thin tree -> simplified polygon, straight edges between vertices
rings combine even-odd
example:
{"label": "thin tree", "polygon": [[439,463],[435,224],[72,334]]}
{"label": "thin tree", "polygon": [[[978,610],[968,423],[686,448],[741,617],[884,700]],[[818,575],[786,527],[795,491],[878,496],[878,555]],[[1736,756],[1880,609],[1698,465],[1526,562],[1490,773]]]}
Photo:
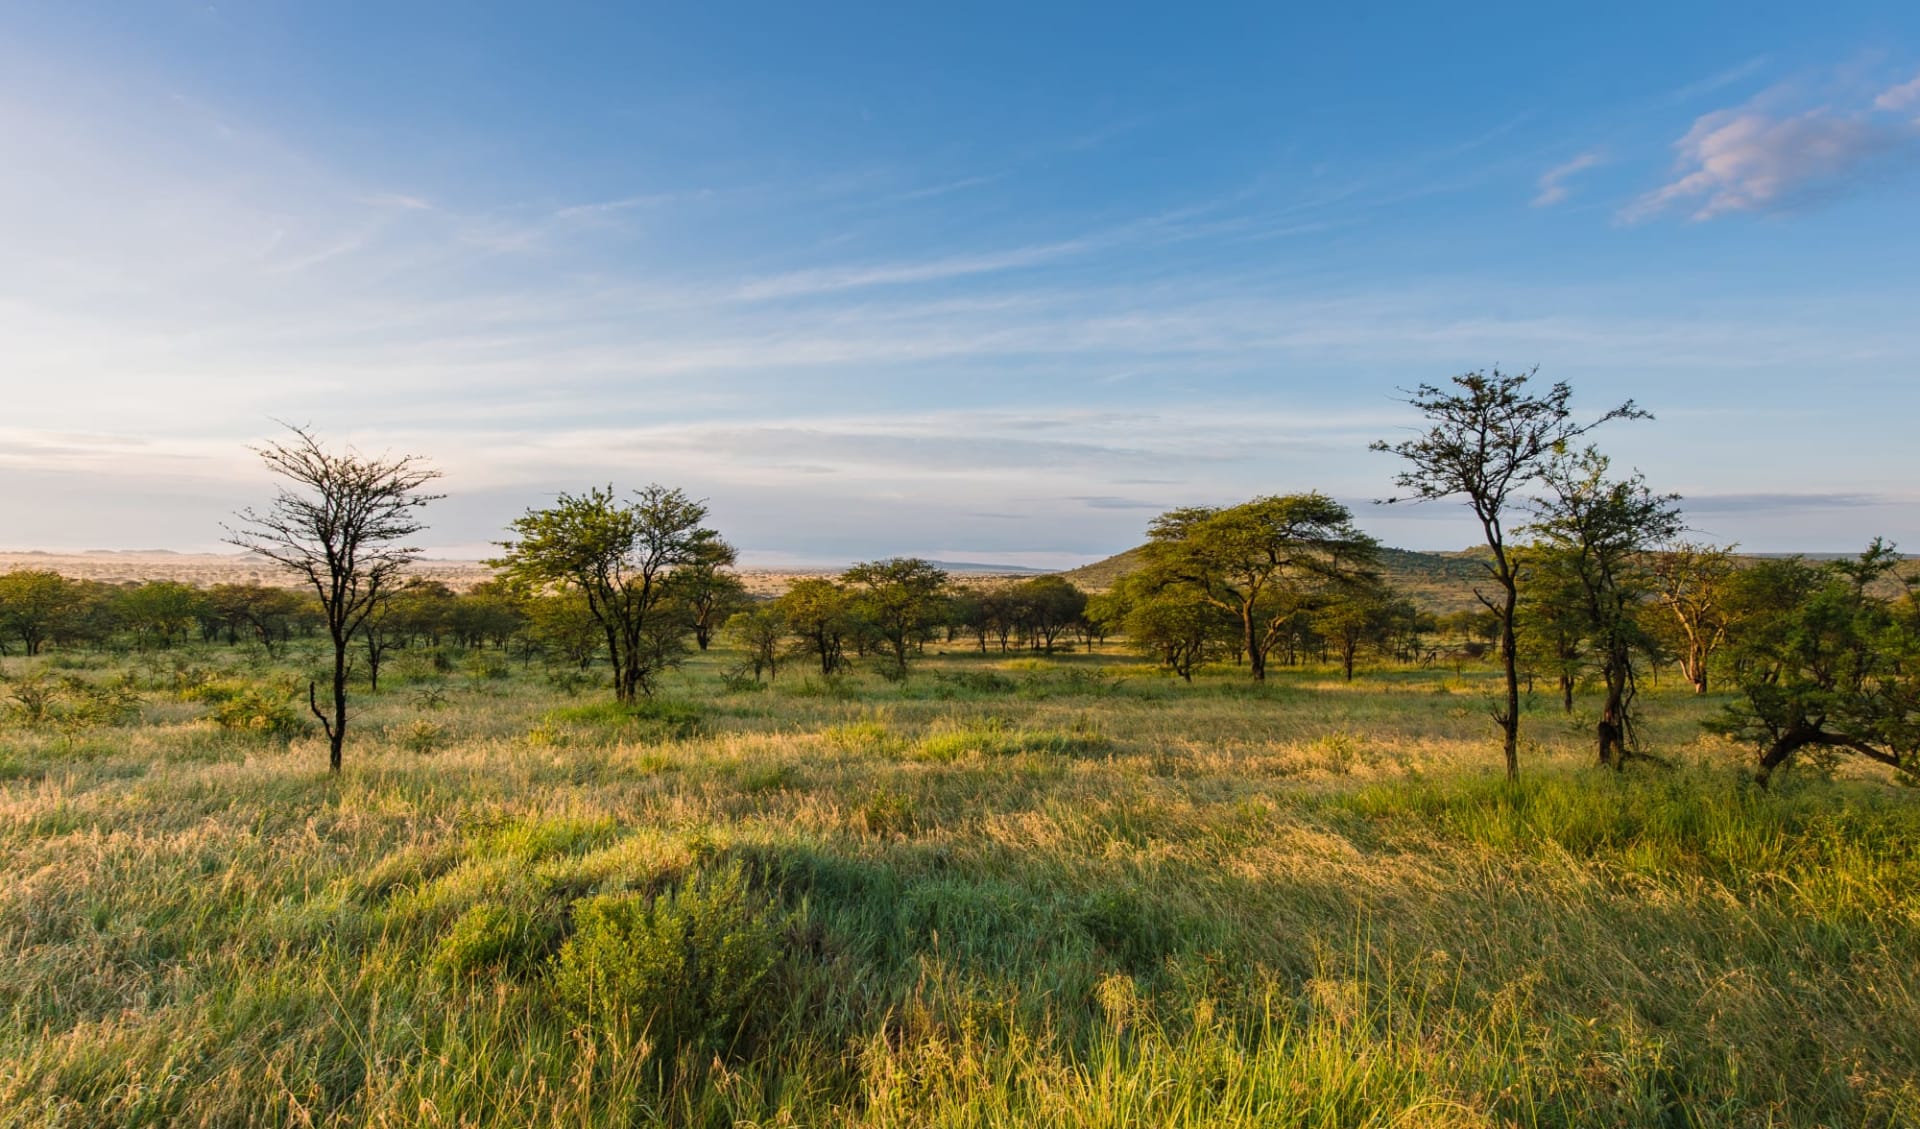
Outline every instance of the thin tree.
{"label": "thin tree", "polygon": [[1538,369],[1508,375],[1496,368],[1488,372],[1475,371],[1452,377],[1450,389],[1422,383],[1406,399],[1429,423],[1426,431],[1400,442],[1375,441],[1370,449],[1397,455],[1411,466],[1394,477],[1395,484],[1409,495],[1384,499],[1385,504],[1464,497],[1480,526],[1492,560],[1486,565],[1497,590],[1491,595],[1477,588],[1475,595],[1497,618],[1505,686],[1504,701],[1491,712],[1502,733],[1507,778],[1517,780],[1520,712],[1520,677],[1515,629],[1520,580],[1508,542],[1507,518],[1513,505],[1542,477],[1555,453],[1609,420],[1652,418],[1629,400],[1587,423],[1575,422],[1570,405],[1571,387],[1557,381],[1542,395],[1534,395],[1527,386]]}
{"label": "thin tree", "polygon": [[1609,460],[1591,447],[1557,456],[1545,477],[1550,493],[1535,503],[1537,519],[1530,529],[1568,581],[1577,616],[1599,674],[1604,696],[1597,732],[1598,763],[1621,770],[1630,755],[1640,755],[1634,706],[1638,688],[1634,655],[1655,649],[1643,625],[1642,606],[1652,599],[1653,583],[1646,564],[1651,546],[1676,537],[1684,527],[1678,508],[1678,495],[1653,494],[1638,473],[1623,479],[1608,478]]}
{"label": "thin tree", "polygon": [[1726,641],[1733,621],[1729,605],[1730,581],[1739,567],[1733,555],[1735,547],[1677,542],[1654,554],[1650,561],[1660,600],[1672,614],[1674,625],[1680,637],[1677,652],[1682,671],[1698,695],[1708,693],[1709,670],[1712,659]]}
{"label": "thin tree", "polygon": [[692,625],[696,644],[702,652],[708,650],[714,636],[734,612],[744,610],[749,602],[744,582],[730,570],[737,561],[737,553],[733,546],[717,538],[701,547],[698,559],[675,571],[669,582],[675,596],[684,604]]}
{"label": "thin tree", "polygon": [[309,706],[329,737],[329,771],[339,773],[348,723],[347,684],[350,665],[348,646],[420,550],[404,543],[426,528],[418,516],[420,508],[443,495],[422,493],[422,488],[441,475],[416,455],[365,457],[351,448],[338,452],[324,449],[309,429],[289,426],[293,438],[255,448],[269,470],[286,481],[265,511],[240,510],[238,527],[228,526],[226,542],[265,558],[298,577],[316,593],[334,653],[330,702],[322,709],[315,681],[309,680]]}

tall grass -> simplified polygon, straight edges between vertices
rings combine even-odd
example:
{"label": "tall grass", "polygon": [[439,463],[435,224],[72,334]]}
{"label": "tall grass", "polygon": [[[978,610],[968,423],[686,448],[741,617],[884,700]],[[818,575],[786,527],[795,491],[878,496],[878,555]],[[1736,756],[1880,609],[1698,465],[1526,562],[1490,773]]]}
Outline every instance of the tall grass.
{"label": "tall grass", "polygon": [[67,731],[15,721],[0,736],[0,1125],[498,1125],[1247,1126],[1906,1125],[1920,1120],[1920,805],[1885,779],[1797,777],[1768,793],[1744,786],[1736,750],[1698,735],[1709,702],[1650,694],[1651,734],[1678,767],[1617,776],[1590,770],[1580,720],[1534,712],[1519,786],[1500,781],[1478,674],[1377,672],[1350,688],[1325,671],[1286,672],[1261,689],[1219,669],[1190,689],[1119,656],[934,657],[903,687],[864,677],[725,689],[725,655],[699,661],[650,707],[622,711],[526,668],[425,663],[368,702],[341,778],[329,779],[318,741],[219,725],[213,710],[251,690],[270,696],[278,675],[218,650],[189,656],[199,675],[136,658],[88,672],[103,683],[133,669],[145,700],[139,720]]}

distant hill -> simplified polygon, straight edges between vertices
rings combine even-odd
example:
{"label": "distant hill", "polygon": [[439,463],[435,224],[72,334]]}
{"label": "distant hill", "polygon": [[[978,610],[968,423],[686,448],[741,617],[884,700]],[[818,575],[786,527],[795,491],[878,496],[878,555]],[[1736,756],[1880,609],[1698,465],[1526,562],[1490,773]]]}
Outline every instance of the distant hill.
{"label": "distant hill", "polygon": [[[1378,552],[1382,577],[1424,609],[1442,614],[1477,607],[1472,585],[1486,575],[1472,553],[1442,553],[1383,548]],[[1061,574],[1081,587],[1096,591],[1110,588],[1119,578],[1144,566],[1144,547],[1138,547]]]}
{"label": "distant hill", "polygon": [[[1481,547],[1452,552],[1418,551],[1382,547],[1378,553],[1383,578],[1423,609],[1439,614],[1480,608],[1473,592],[1476,583],[1487,583],[1487,572],[1479,562],[1490,559],[1489,551]],[[1111,587],[1119,578],[1144,566],[1144,545],[1060,574],[1086,590],[1101,591]],[[1798,556],[1810,561],[1851,560],[1857,553],[1755,553],[1738,555],[1737,560],[1744,563]],[[1920,581],[1920,558],[1907,557],[1901,561],[1897,574]],[[1891,597],[1900,591],[1898,583],[1889,581],[1880,584],[1879,595]]]}
{"label": "distant hill", "polygon": [[928,562],[936,567],[951,573],[1006,575],[1025,574],[1038,575],[1046,573],[1052,570],[1007,564],[972,562],[956,562],[935,560]]}

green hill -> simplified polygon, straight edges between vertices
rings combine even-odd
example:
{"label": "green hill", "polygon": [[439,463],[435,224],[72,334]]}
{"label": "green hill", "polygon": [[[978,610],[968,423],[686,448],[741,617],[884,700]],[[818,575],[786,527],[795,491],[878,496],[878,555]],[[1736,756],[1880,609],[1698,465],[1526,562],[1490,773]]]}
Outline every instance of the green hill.
{"label": "green hill", "polygon": [[[1442,614],[1477,607],[1472,585],[1486,574],[1470,553],[1442,553],[1383,548],[1378,552],[1382,577],[1410,597],[1423,609]],[[1144,545],[1061,574],[1082,588],[1095,591],[1108,589],[1123,576],[1144,566]]]}

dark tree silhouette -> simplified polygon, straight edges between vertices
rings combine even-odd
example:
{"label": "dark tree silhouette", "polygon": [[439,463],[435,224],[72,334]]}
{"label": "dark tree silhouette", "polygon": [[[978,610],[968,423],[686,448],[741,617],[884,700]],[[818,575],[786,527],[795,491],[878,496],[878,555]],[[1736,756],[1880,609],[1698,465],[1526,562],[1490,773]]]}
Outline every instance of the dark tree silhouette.
{"label": "dark tree silhouette", "polygon": [[1520,581],[1507,539],[1506,519],[1515,501],[1546,472],[1554,454],[1608,420],[1652,418],[1629,400],[1587,423],[1575,422],[1570,406],[1571,387],[1558,381],[1543,394],[1533,395],[1527,386],[1538,369],[1511,375],[1496,369],[1453,376],[1449,389],[1422,383],[1406,399],[1429,423],[1426,431],[1397,443],[1376,441],[1371,448],[1398,456],[1411,466],[1394,477],[1396,486],[1410,494],[1384,499],[1386,504],[1464,497],[1479,523],[1492,558],[1487,569],[1497,588],[1493,596],[1476,589],[1476,596],[1499,620],[1499,651],[1505,677],[1504,703],[1492,711],[1502,731],[1507,778],[1517,780],[1520,691],[1515,625]]}
{"label": "dark tree silhouette", "polygon": [[229,525],[227,542],[269,560],[302,579],[317,594],[334,653],[330,704],[323,710],[314,681],[309,684],[309,706],[329,737],[329,771],[339,773],[347,727],[348,646],[420,551],[403,543],[425,528],[418,515],[420,508],[442,496],[420,492],[440,474],[416,456],[363,456],[350,448],[339,453],[324,449],[308,429],[289,426],[293,438],[255,449],[269,470],[286,481],[265,511],[242,510],[237,528]]}

